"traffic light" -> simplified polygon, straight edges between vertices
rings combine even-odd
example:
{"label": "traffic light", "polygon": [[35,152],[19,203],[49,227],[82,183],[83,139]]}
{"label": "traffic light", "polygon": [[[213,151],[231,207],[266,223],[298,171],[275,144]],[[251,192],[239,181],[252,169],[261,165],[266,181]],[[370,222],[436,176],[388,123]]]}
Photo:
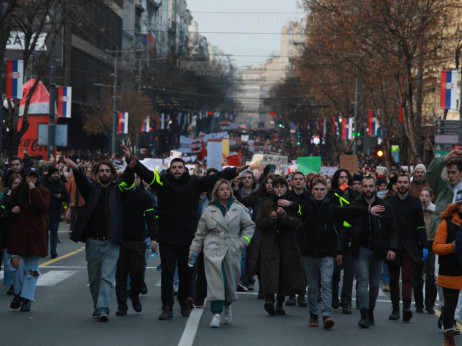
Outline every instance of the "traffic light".
{"label": "traffic light", "polygon": [[282,128],[284,126],[282,125],[284,124],[280,123],[278,124],[279,128]]}
{"label": "traffic light", "polygon": [[384,152],[382,146],[377,145],[376,148],[375,153],[377,158],[379,159],[383,158],[384,154]]}

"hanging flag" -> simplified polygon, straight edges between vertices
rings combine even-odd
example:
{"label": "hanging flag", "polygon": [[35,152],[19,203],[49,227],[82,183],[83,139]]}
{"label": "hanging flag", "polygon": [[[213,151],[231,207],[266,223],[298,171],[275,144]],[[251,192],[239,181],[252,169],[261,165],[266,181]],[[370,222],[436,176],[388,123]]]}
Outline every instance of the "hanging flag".
{"label": "hanging flag", "polygon": [[159,119],[158,125],[157,128],[163,130],[166,128],[165,125],[166,121],[165,114],[163,113],[161,113]]}
{"label": "hanging flag", "polygon": [[156,52],[157,46],[156,48],[157,41],[153,33],[151,32],[149,32],[142,38],[140,42],[147,48],[151,49],[155,54]]}
{"label": "hanging flag", "polygon": [[369,110],[368,125],[368,135],[371,135],[376,136],[378,132],[378,124],[375,112],[373,110]]}
{"label": "hanging flag", "polygon": [[58,113],[58,117],[65,118],[71,118],[71,114],[72,94],[72,87],[62,87],[62,86],[58,88],[58,98],[57,103]]}
{"label": "hanging flag", "polygon": [[457,93],[458,71],[441,71],[440,94],[440,109],[452,109],[457,110]]}
{"label": "hanging flag", "polygon": [[336,116],[333,116],[332,119],[332,132],[334,136],[338,135],[338,121]]}
{"label": "hanging flag", "polygon": [[353,119],[347,118],[343,118],[343,134],[342,138],[345,139],[352,139],[354,138],[353,133]]}
{"label": "hanging flag", "polygon": [[128,112],[119,112],[119,122],[118,133],[121,134],[128,134]]}
{"label": "hanging flag", "polygon": [[23,99],[23,76],[24,78],[23,69],[23,60],[7,60],[6,93],[6,97],[8,98]]}
{"label": "hanging flag", "polygon": [[141,132],[149,132],[150,130],[150,116],[145,116],[147,117],[143,120]]}

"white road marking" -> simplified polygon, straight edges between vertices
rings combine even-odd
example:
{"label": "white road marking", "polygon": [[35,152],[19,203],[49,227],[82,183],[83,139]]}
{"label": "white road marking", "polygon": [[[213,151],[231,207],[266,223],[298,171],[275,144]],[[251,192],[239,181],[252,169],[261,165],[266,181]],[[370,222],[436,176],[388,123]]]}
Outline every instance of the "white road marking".
{"label": "white road marking", "polygon": [[[193,309],[189,317],[178,346],[192,346],[196,335],[200,320],[202,316],[204,310],[203,308],[201,309]],[[204,301],[204,307],[205,305],[206,301],[205,303]]]}
{"label": "white road marking", "polygon": [[161,279],[154,285],[157,287],[161,287]]}
{"label": "white road marking", "polygon": [[61,271],[57,270],[55,271],[50,271],[40,276],[37,282],[37,286],[53,286],[66,279],[70,277],[76,273],[76,271]]}

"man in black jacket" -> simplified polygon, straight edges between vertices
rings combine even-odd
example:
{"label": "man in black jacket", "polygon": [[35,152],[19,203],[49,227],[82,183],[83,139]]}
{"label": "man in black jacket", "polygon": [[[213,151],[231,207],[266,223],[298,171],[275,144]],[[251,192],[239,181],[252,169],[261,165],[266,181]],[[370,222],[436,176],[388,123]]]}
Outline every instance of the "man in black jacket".
{"label": "man in black jacket", "polygon": [[[162,267],[161,290],[162,312],[159,316],[159,320],[168,320],[173,318],[172,308],[174,303],[173,294],[173,278],[176,265],[180,280],[178,294],[178,300],[180,304],[182,316],[189,317],[190,311],[187,300],[189,291],[190,279],[188,263],[189,247],[194,237],[197,228],[199,199],[201,193],[211,190],[218,179],[232,180],[238,174],[249,167],[245,166],[238,168],[230,168],[206,177],[190,176],[183,160],[177,158],[172,160],[166,174],[160,175],[156,171],[151,171],[137,160],[134,171],[157,192],[158,204],[157,234]],[[121,146],[125,158],[130,161],[131,155],[129,149],[125,146]]]}
{"label": "man in black jacket", "polygon": [[[348,251],[355,260],[355,267],[357,271],[358,279],[358,297],[361,314],[361,318],[357,325],[363,328],[367,328],[371,325],[374,325],[374,317],[373,313],[378,295],[381,275],[382,263],[383,259],[394,260],[398,242],[398,232],[394,214],[391,205],[387,202],[382,200],[376,196],[376,185],[373,177],[367,176],[362,179],[362,194],[350,204],[353,207],[366,207],[370,208],[377,205],[384,205],[385,211],[378,216],[370,215],[350,220],[351,228],[343,228],[341,234],[341,239],[340,243],[342,252]],[[337,255],[337,263],[342,264],[342,254]]]}
{"label": "man in black jacket", "polygon": [[398,320],[400,317],[399,307],[400,295],[399,286],[400,270],[402,268],[401,278],[402,282],[403,316],[403,321],[408,322],[412,317],[412,312],[410,308],[412,295],[412,276],[415,264],[420,261],[424,261],[428,255],[428,246],[422,205],[419,199],[409,194],[409,189],[410,181],[409,176],[403,174],[398,177],[397,183],[398,193],[394,196],[385,199],[391,204],[393,208],[398,226],[399,234],[399,241],[395,260],[388,262],[390,277],[390,293],[392,304],[392,312],[389,317],[390,320]]}
{"label": "man in black jacket", "polygon": [[[332,180],[333,191],[330,193],[329,197],[331,204],[342,207],[348,206],[359,194],[351,188],[353,181],[350,173],[345,169],[338,169],[334,174]],[[342,289],[340,294],[341,300],[342,312],[345,314],[352,314],[352,290],[355,271],[354,264],[354,260],[348,251],[345,251],[343,258],[343,269],[344,271]],[[335,262],[332,283],[332,306],[335,310],[340,306],[338,294],[340,278],[342,266]],[[335,227],[338,233],[340,233],[343,227],[350,227],[349,223],[339,219],[335,223]]]}
{"label": "man in black jacket", "polygon": [[61,181],[59,176],[58,169],[53,166],[48,168],[48,172],[44,180],[44,186],[50,191],[50,202],[48,212],[47,244],[49,239],[50,249],[50,256],[52,259],[57,257],[58,229],[62,214],[62,204],[70,201],[70,197],[65,186]]}
{"label": "man in black jacket", "polygon": [[123,231],[123,208],[121,194],[131,190],[134,186],[134,179],[133,168],[135,160],[131,161],[125,172],[124,183],[117,183],[117,172],[111,162],[105,161],[99,162],[95,168],[97,181],[89,181],[85,175],[71,159],[65,157],[64,161],[73,171],[77,186],[86,202],[81,211],[71,234],[70,239],[76,242],[80,241],[86,243],[86,256],[89,281],[94,307],[93,317],[98,319],[102,322],[108,321],[110,301],[114,292],[116,266],[119,255],[119,245],[122,241]]}

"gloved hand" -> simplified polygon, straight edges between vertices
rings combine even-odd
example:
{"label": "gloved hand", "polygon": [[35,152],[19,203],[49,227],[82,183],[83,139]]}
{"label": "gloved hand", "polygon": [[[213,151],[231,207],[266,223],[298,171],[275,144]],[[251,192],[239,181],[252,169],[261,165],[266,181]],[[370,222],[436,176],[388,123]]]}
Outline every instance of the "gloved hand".
{"label": "gloved hand", "polygon": [[424,248],[423,251],[423,256],[422,261],[425,261],[427,259],[428,255],[428,249]]}

